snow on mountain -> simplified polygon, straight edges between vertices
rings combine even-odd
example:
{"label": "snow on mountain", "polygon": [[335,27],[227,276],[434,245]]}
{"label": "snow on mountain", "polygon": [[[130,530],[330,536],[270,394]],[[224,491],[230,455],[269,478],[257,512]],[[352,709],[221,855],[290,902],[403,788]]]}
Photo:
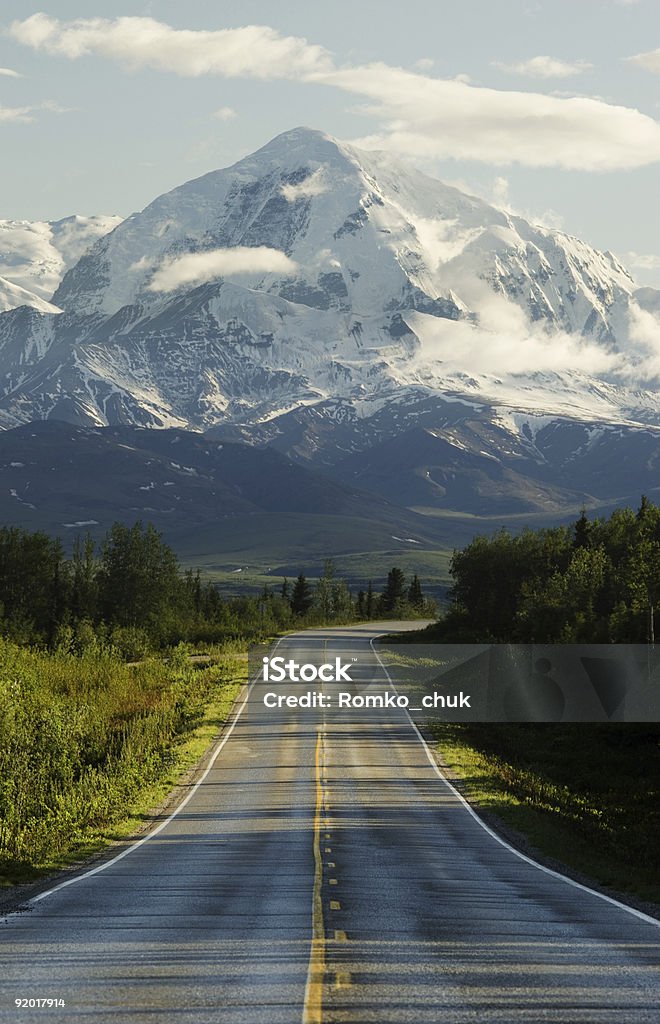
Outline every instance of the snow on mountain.
{"label": "snow on mountain", "polygon": [[[275,443],[296,458],[327,460],[334,445],[346,454],[390,438],[427,419],[432,429],[444,429],[455,408],[494,422],[502,411],[635,427],[660,425],[660,395],[646,383],[653,363],[655,313],[640,309],[632,278],[610,253],[601,253],[568,234],[533,225],[425,175],[383,153],[363,152],[307,128],[282,134],[252,156],[174,189],[100,237],[64,276],[52,299],[61,316],[16,310],[0,315],[0,362],[5,380],[0,402],[0,424],[9,426],[40,418],[58,418],[81,424],[130,424],[224,430],[246,440]],[[510,429],[528,447],[518,419]]]}
{"label": "snow on mountain", "polygon": [[2,312],[25,305],[44,313],[58,313],[62,311],[56,306],[24,288],[0,277],[0,311]]}
{"label": "snow on mountain", "polygon": [[[0,220],[0,274],[12,284],[24,289],[36,298],[30,301],[23,296],[23,301],[42,311],[47,311],[47,306],[40,306],[35,299],[50,300],[66,271],[71,268],[97,239],[115,228],[122,221],[121,217],[100,215],[92,217],[73,216],[50,222],[33,222],[22,220]],[[4,309],[12,308],[7,297]],[[13,306],[21,304],[14,301]]]}
{"label": "snow on mountain", "polygon": [[100,240],[63,281],[55,300],[70,312],[111,314],[128,305],[152,306],[157,300],[149,286],[162,263],[187,253],[213,252],[219,249],[263,246],[283,252],[300,267],[298,277],[285,281],[276,273],[241,273],[242,286],[319,309],[331,307],[364,316],[414,309],[455,319],[470,309],[477,310],[489,291],[506,295],[534,320],[543,319],[567,330],[609,340],[614,334],[617,302],[628,299],[635,287],[631,278],[611,254],[602,254],[566,234],[536,227],[416,171],[386,154],[359,151],[312,130],[298,129],[277,137],[261,150],[228,169],[213,172],[160,196],[141,213],[128,217],[119,230]]}

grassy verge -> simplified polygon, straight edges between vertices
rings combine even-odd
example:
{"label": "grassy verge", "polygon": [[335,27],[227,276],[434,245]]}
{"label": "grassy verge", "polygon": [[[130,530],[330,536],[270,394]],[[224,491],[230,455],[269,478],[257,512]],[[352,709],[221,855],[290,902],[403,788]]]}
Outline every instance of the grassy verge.
{"label": "grassy verge", "polygon": [[541,855],[608,888],[652,903],[660,903],[660,881],[656,867],[660,860],[660,730],[653,726],[619,725],[472,725],[445,723],[433,725],[431,732],[447,768],[460,782],[462,791],[474,806],[493,814],[507,829],[513,829]]}
{"label": "grassy verge", "polygon": [[3,642],[0,646],[0,885],[5,887],[30,881],[78,862],[102,850],[110,842],[128,838],[143,829],[183,775],[197,763],[217,735],[247,674],[247,656],[228,646],[210,651],[210,662],[194,663],[181,651],[169,660],[153,659],[132,667],[110,658],[65,658],[17,648]]}

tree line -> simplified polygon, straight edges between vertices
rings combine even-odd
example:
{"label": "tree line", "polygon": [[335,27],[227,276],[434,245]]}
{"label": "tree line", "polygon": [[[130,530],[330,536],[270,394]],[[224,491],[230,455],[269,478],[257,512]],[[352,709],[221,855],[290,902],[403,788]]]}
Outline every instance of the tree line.
{"label": "tree line", "polygon": [[484,642],[646,643],[655,641],[657,609],[660,605],[660,508],[643,496],[639,509],[617,509],[607,518],[589,518],[584,510],[572,525],[536,530],[527,529],[514,537],[503,529],[491,537],[477,536],[465,549],[454,553],[449,570],[454,582],[450,592],[451,606],[434,632],[438,639]]}
{"label": "tree line", "polygon": [[219,642],[232,636],[253,640],[290,627],[391,616],[411,617],[433,614],[435,607],[424,596],[417,576],[408,582],[400,568],[390,570],[383,593],[375,593],[371,584],[354,599],[345,580],[338,575],[332,560],[325,563],[322,576],[313,585],[304,575],[276,590],[267,585],[260,595],[223,597],[216,582],[202,580],[199,572],[183,571],[174,552],[152,525],[138,522],[131,526],[115,522],[98,547],[91,537],[77,538],[68,557],[60,540],[42,532],[29,532],[16,527],[0,528],[0,633],[16,641],[76,653],[107,643],[128,657],[139,657],[150,649],[184,641]]}
{"label": "tree line", "polygon": [[332,559],[325,562],[323,575],[314,588],[302,573],[298,576],[291,588],[287,580],[282,586],[282,596],[289,601],[293,614],[299,618],[315,612],[326,621],[342,617],[364,620],[387,618],[435,617],[437,610],[435,602],[423,594],[421,583],[417,573],[408,581],[403,571],[396,566],[390,570],[382,593],[376,593],[370,580],[366,590],[360,589],[354,599],[345,581],[337,577]]}

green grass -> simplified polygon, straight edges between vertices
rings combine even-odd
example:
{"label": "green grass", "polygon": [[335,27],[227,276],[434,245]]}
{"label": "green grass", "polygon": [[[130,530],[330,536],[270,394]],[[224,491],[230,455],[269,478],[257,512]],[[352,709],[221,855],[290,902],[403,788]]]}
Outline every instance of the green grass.
{"label": "green grass", "polygon": [[200,528],[168,539],[181,559],[189,564],[237,568],[246,564],[263,570],[281,563],[301,564],[322,563],[323,558],[366,551],[386,549],[394,546],[391,535],[395,530],[364,518],[345,516],[329,516],[314,514],[268,514],[220,519],[213,526]]}
{"label": "green grass", "polygon": [[184,651],[176,652],[168,662],[154,658],[132,667],[107,656],[66,657],[22,649],[0,641],[0,884],[5,886],[33,879],[96,853],[110,842],[133,835],[172,789],[180,775],[196,763],[218,733],[247,674],[247,660],[230,648],[213,651],[211,664],[190,663]]}
{"label": "green grass", "polygon": [[618,725],[467,725],[452,723],[435,724],[431,730],[445,764],[460,781],[463,794],[477,807],[492,813],[506,826],[522,835],[542,855],[612,890],[630,895],[660,904],[660,881],[657,870],[660,859],[660,730],[652,726]]}
{"label": "green grass", "polygon": [[172,542],[184,566],[200,570],[203,577],[217,581],[224,593],[255,593],[267,585],[279,587],[285,577],[291,579],[302,572],[312,580],[321,575],[324,561],[332,557],[339,575],[348,580],[353,589],[365,588],[371,578],[375,589],[381,588],[392,566],[401,567],[408,577],[417,572],[429,597],[443,594],[449,582],[449,562],[453,553],[449,546],[443,548],[394,542],[390,533],[397,531],[376,527],[368,521],[345,517],[310,515],[248,516],[240,521],[220,520],[216,526],[189,532],[185,537],[173,538]]}

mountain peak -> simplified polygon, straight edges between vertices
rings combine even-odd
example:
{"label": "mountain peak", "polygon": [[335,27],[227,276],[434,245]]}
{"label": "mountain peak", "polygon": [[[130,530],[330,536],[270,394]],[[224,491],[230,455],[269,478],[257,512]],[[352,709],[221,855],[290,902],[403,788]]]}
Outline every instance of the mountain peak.
{"label": "mountain peak", "polygon": [[322,131],[304,126],[299,126],[276,136],[256,151],[238,161],[230,168],[213,172],[211,174],[222,174],[231,171],[240,171],[250,173],[258,173],[264,166],[279,167],[285,170],[293,170],[306,164],[331,164],[344,163],[348,160],[353,164],[352,152],[349,157],[349,148],[335,138]]}
{"label": "mountain peak", "polygon": [[[65,277],[52,300],[66,315],[47,316],[28,339],[21,317],[0,318],[0,346],[7,380],[14,382],[0,405],[12,422],[46,414],[82,422],[131,422],[202,428],[221,423],[258,423],[266,438],[274,421],[301,406],[338,419],[370,419],[381,404],[411,391],[508,402],[512,393],[527,406],[573,410],[579,389],[590,415],[612,416],[611,384],[575,384],[583,358],[581,336],[587,338],[588,355],[601,345],[603,367],[627,335],[634,284],[610,258],[568,235],[535,226],[381,154],[352,148],[319,130],[299,127],[283,133],[232,166],[195,179],[158,198],[96,242]],[[550,332],[556,332],[558,353],[548,354]],[[503,343],[508,369],[498,357]]]}
{"label": "mountain peak", "polygon": [[278,134],[256,152],[272,149],[279,148],[283,146],[287,147],[299,145],[305,145],[322,144],[328,142],[337,146],[339,141],[324,131],[307,126],[298,126]]}

